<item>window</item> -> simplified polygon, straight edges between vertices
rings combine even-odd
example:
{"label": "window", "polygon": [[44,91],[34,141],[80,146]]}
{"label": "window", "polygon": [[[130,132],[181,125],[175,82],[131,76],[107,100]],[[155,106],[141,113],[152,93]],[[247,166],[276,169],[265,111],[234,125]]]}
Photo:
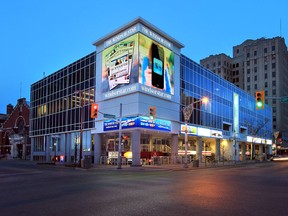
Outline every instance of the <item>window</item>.
{"label": "window", "polygon": [[264,76],[265,76],[265,80],[266,79],[268,78],[268,74],[266,72]]}
{"label": "window", "polygon": [[254,71],[256,74],[257,70],[257,67],[254,67]]}
{"label": "window", "polygon": [[237,48],[236,53],[239,54],[239,49],[238,50]]}
{"label": "window", "polygon": [[250,53],[248,51],[247,56],[248,59],[250,57]]}
{"label": "window", "polygon": [[268,66],[266,65],[264,65],[264,70],[267,70],[268,68]]}
{"label": "window", "polygon": [[268,83],[266,81],[265,83],[265,87],[268,87]]}
{"label": "window", "polygon": [[272,69],[275,69],[276,67],[276,63],[274,63],[276,62],[272,63]]}
{"label": "window", "polygon": [[274,79],[272,82],[272,86],[275,87],[276,85],[276,81]]}
{"label": "window", "polygon": [[254,56],[257,56],[257,51],[254,51]]}
{"label": "window", "polygon": [[247,74],[250,74],[250,69],[247,69]]}
{"label": "window", "polygon": [[272,77],[276,77],[276,72],[272,72]]}
{"label": "window", "polygon": [[254,59],[254,64],[257,64],[257,59]]}
{"label": "window", "polygon": [[247,82],[250,82],[250,77],[247,77]]}
{"label": "window", "polygon": [[257,81],[257,76],[254,76],[254,81]]}
{"label": "window", "polygon": [[221,64],[221,61],[218,61],[218,66],[222,65]]}
{"label": "window", "polygon": [[267,53],[267,48],[264,48],[264,53]]}
{"label": "window", "polygon": [[247,61],[247,66],[250,66],[250,61]]}
{"label": "window", "polygon": [[256,83],[254,86],[254,89],[257,89],[258,88]]}
{"label": "window", "polygon": [[250,91],[250,85],[247,85],[247,91]]}
{"label": "window", "polygon": [[275,51],[275,45],[272,46],[272,51]]}

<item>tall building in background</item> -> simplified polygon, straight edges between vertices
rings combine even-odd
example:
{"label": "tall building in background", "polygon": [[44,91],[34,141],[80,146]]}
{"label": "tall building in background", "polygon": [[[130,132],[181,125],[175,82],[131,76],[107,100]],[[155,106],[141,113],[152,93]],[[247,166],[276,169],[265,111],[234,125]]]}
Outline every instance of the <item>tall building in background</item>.
{"label": "tall building in background", "polygon": [[233,47],[233,56],[232,58],[224,54],[212,55],[204,59],[200,60],[200,64],[205,67],[241,88],[252,95],[255,95],[255,91],[264,90],[265,92],[265,103],[271,106],[273,111],[273,131],[281,131],[284,137],[288,138],[288,126],[287,124],[288,118],[287,114],[288,110],[288,104],[280,101],[282,100],[288,95],[288,88],[287,84],[288,80],[288,53],[284,38],[280,37],[276,37],[269,39],[262,38],[255,40],[247,40],[241,44]]}

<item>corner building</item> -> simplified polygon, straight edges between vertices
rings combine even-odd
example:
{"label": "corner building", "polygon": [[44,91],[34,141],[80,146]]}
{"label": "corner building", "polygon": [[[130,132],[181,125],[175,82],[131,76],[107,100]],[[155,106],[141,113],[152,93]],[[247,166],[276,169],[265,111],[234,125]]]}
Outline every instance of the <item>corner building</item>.
{"label": "corner building", "polygon": [[[262,110],[256,110],[254,98],[227,81],[181,54],[181,49],[184,45],[141,18],[138,18],[93,43],[96,47],[96,51],[32,85],[31,90],[31,122],[32,160],[50,160],[56,159],[65,162],[77,162],[81,156],[90,156],[94,164],[117,164],[119,139],[120,136],[122,163],[136,166],[147,164],[183,163],[183,154],[187,153],[189,160],[198,159],[203,162],[203,156],[214,157],[218,160],[245,160],[271,153],[271,136],[272,130],[271,109],[268,105]],[[96,119],[91,118],[91,104],[94,102],[98,104],[98,115]],[[186,123],[183,114],[183,108],[188,106],[193,108]],[[151,110],[157,111],[154,119],[150,117]],[[202,101],[202,97],[208,97],[209,101],[206,105]],[[82,142],[83,150],[79,155],[79,142]],[[256,136],[252,134],[255,130],[261,131]]]}

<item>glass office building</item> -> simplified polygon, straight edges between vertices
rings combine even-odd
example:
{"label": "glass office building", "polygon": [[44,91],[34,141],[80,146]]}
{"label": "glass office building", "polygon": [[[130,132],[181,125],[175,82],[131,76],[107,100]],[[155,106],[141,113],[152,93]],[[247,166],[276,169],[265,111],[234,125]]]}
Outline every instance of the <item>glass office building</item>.
{"label": "glass office building", "polygon": [[[137,165],[159,163],[182,163],[184,155],[191,159],[198,159],[202,161],[203,157],[213,157],[219,160],[245,160],[271,153],[271,136],[272,132],[271,109],[268,105],[263,110],[256,110],[255,98],[180,53],[184,45],[141,18],[138,18],[95,42],[96,51],[33,84],[31,88],[31,109],[30,116],[32,152],[32,159],[45,161],[56,160],[62,162],[75,163],[85,156],[89,156],[95,164],[117,164],[120,143],[123,163]],[[96,103],[99,109],[97,119],[91,116],[91,103]],[[189,108],[191,113],[184,119],[184,108]],[[208,97],[208,102],[204,104],[203,97]]]}
{"label": "glass office building", "polygon": [[[50,160],[57,156],[57,160],[61,159],[67,161],[74,160],[75,154],[75,146],[77,147],[80,141],[80,137],[81,122],[82,120],[83,138],[88,145],[83,145],[83,151],[91,151],[93,147],[92,143],[90,130],[94,128],[94,122],[90,117],[90,105],[94,100],[95,76],[95,51],[77,61],[50,75],[35,83],[31,87],[30,125],[30,134],[33,138],[33,160]],[[83,115],[81,119],[81,111]],[[63,151],[66,153],[64,157]]]}

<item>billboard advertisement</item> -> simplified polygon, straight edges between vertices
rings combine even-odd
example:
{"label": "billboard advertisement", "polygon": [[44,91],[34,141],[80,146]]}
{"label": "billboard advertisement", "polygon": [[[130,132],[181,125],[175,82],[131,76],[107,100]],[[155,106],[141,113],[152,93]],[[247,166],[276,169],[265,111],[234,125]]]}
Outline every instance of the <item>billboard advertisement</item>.
{"label": "billboard advertisement", "polygon": [[102,75],[101,92],[103,93],[108,92],[119,87],[138,82],[138,34],[134,34],[136,35],[131,36],[104,50],[102,54]]}
{"label": "billboard advertisement", "polygon": [[174,95],[174,53],[168,49],[164,46],[145,36],[140,33],[139,40],[139,57],[140,61],[139,68],[139,83],[148,86],[152,87],[170,94]]}
{"label": "billboard advertisement", "polygon": [[125,39],[124,39],[102,51],[102,73],[101,92],[104,93],[115,92],[115,94],[107,94],[110,95],[120,95],[121,92],[129,92],[128,90],[120,91],[121,88],[133,84],[139,83],[152,89],[161,92],[172,95],[174,95],[174,54],[171,50],[140,33],[137,33]]}

